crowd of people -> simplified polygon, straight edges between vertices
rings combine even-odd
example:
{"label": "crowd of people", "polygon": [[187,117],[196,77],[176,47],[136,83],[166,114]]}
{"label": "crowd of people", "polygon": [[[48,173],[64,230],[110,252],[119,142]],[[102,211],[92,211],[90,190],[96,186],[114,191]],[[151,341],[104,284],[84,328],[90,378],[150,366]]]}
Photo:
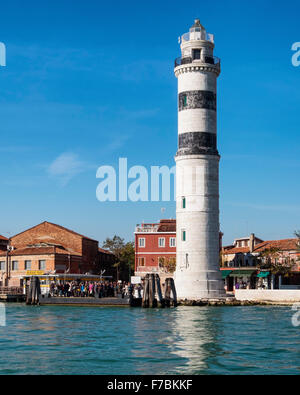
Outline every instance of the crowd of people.
{"label": "crowd of people", "polygon": [[113,297],[117,296],[123,298],[131,295],[133,291],[133,287],[130,283],[122,282],[118,282],[100,281],[96,282],[92,281],[67,281],[58,283],[52,282],[50,285],[50,295],[53,297],[93,297],[98,298]]}

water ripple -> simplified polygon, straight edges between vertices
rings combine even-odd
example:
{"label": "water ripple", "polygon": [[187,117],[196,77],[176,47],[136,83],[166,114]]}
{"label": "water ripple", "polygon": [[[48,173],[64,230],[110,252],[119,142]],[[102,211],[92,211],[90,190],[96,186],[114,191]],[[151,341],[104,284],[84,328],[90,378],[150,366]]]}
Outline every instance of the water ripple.
{"label": "water ripple", "polygon": [[7,327],[0,329],[0,345],[1,349],[0,374],[167,374],[300,374],[299,329],[291,325],[291,309],[287,307],[245,307],[195,308],[181,307],[177,309],[153,310],[138,309],[78,307],[72,308],[55,306],[51,307],[35,307],[20,305],[7,305]]}

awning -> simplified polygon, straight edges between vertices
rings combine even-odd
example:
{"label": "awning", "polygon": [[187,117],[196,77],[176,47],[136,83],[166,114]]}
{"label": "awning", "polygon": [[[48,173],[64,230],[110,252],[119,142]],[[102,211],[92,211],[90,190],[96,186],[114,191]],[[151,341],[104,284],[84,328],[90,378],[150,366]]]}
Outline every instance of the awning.
{"label": "awning", "polygon": [[222,278],[223,280],[227,278],[232,272],[232,270],[223,270],[221,271],[222,275]]}
{"label": "awning", "polygon": [[235,270],[237,271],[233,271],[230,275],[230,277],[250,277],[257,271],[255,270]]}
{"label": "awning", "polygon": [[265,278],[269,276],[270,274],[270,272],[261,272],[256,276],[259,278]]}

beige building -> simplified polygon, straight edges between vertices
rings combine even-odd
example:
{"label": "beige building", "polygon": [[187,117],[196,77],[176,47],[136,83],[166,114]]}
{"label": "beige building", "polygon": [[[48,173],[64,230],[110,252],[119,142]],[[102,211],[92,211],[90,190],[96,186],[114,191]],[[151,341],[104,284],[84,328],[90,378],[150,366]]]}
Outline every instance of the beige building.
{"label": "beige building", "polygon": [[[226,290],[230,292],[241,288],[254,289],[258,288],[269,289],[295,289],[300,288],[300,255],[298,247],[298,239],[291,239],[264,241],[252,234],[248,237],[236,239],[233,244],[222,248],[221,257],[221,269]],[[273,275],[270,269],[261,270],[259,264],[263,260],[262,253],[273,250],[277,252],[269,257],[266,267],[271,267],[271,265],[289,263],[292,267],[292,272],[289,276]]]}

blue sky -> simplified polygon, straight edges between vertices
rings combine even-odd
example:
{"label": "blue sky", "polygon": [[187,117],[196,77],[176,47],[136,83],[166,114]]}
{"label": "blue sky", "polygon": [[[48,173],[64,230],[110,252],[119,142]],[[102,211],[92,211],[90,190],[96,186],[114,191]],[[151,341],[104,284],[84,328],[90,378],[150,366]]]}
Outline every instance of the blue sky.
{"label": "blue sky", "polygon": [[162,165],[173,166],[177,145],[177,82],[173,72],[173,61],[179,54],[178,37],[188,30],[197,16],[209,32],[215,34],[215,55],[222,59],[222,73],[219,79],[218,112],[218,143],[221,156],[221,225],[226,243],[252,232],[265,239],[288,238],[300,227],[300,163],[299,152],[300,68],[292,67],[292,43],[300,41],[299,20],[300,5],[293,1],[190,1],[184,5],[179,0],[108,2],[85,0],[20,1],[12,0],[1,5],[0,24],[0,41],[7,46],[7,67],[0,67],[0,167],[1,171],[0,188],[0,233],[9,236],[45,220],[63,225],[97,239],[102,243],[106,236],[120,235],[132,240],[135,225],[143,221],[154,222],[162,218],[161,207],[165,208],[164,218],[175,217],[175,203],[101,203],[96,200],[96,169],[103,165],[116,165],[119,157],[127,157],[129,165]]}

